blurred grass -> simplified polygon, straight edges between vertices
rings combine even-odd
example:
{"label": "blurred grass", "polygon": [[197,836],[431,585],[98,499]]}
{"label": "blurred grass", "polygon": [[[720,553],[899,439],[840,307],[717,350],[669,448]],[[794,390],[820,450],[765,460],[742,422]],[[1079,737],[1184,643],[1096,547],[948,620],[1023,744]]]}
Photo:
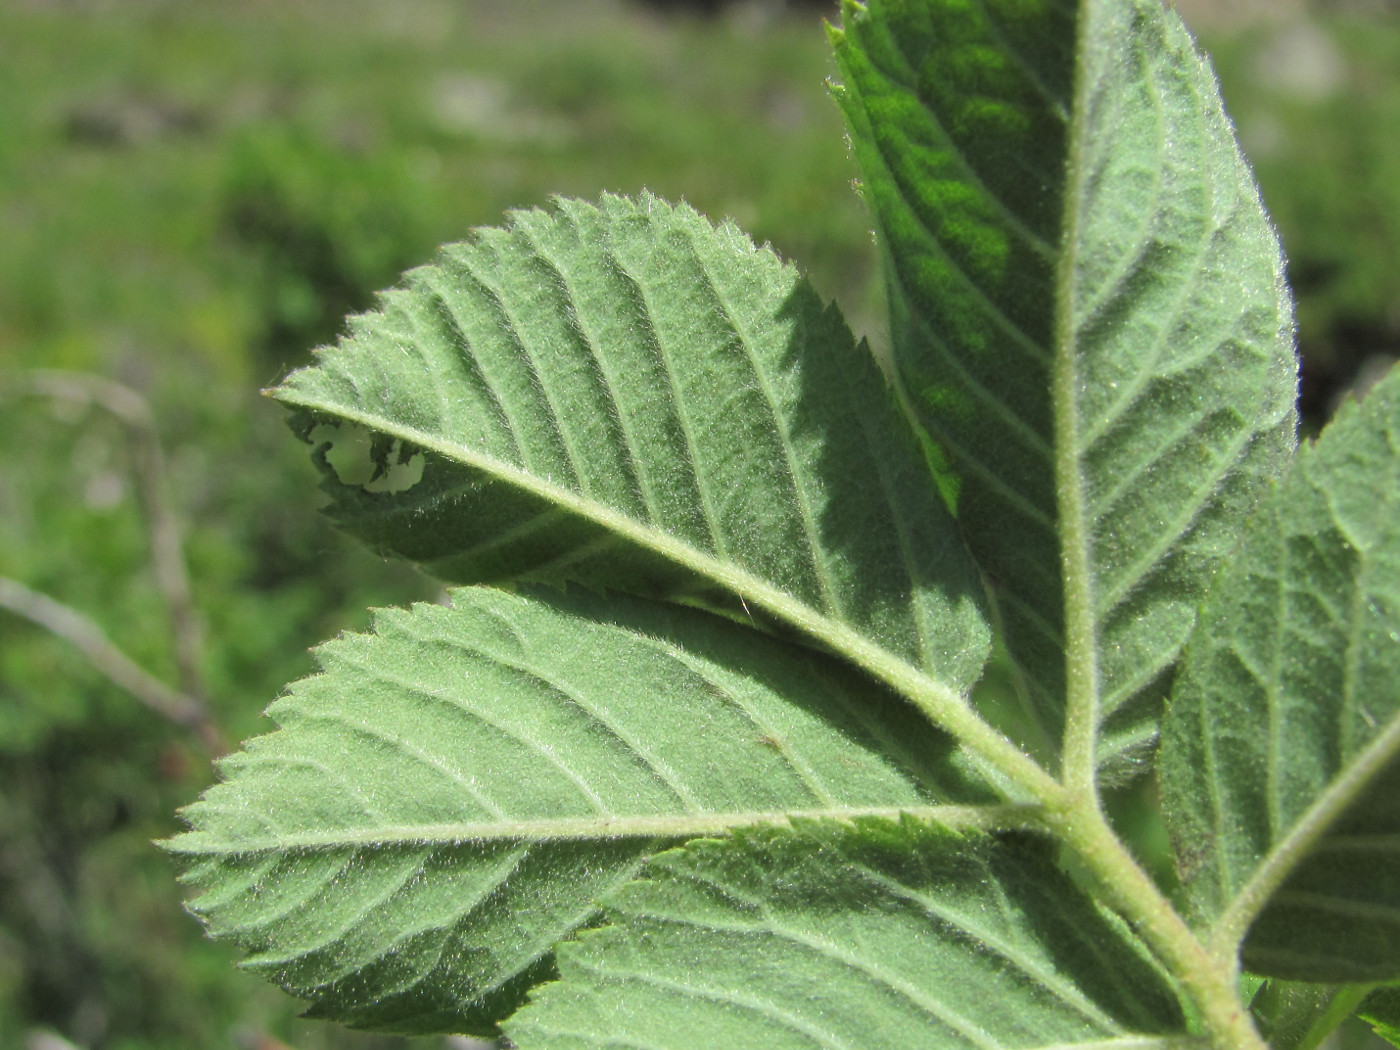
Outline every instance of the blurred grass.
{"label": "blurred grass", "polygon": [[[229,741],[266,729],[257,714],[286,682],[313,669],[306,647],[367,620],[365,607],[432,597],[429,583],[346,542],[320,519],[309,459],[256,391],[300,363],[405,267],[428,260],[435,245],[556,193],[587,197],[646,188],[739,223],[801,264],[824,294],[839,298],[855,329],[880,339],[874,253],[837,114],[821,84],[832,68],[816,18],[766,14],[761,4],[736,5],[719,20],[657,16],[616,0],[67,0],[0,0],[0,572],[82,610],[143,666],[173,682],[176,668],[166,600],[151,575],[148,531],[132,482],[132,451],[121,428],[95,408],[12,394],[4,376],[33,367],[87,370],[125,382],[149,400],[166,450],[170,502],[185,526],[185,553],[207,638],[202,685]],[[295,1003],[245,974],[181,912],[172,869],[148,843],[175,830],[174,807],[193,798],[211,775],[197,744],[112,687],[65,645],[12,616],[0,621],[0,1050],[49,1029],[83,1046],[132,1049],[256,1046],[266,1035],[302,1048],[401,1045],[294,1019]],[[1287,24],[1203,31],[1293,262],[1308,375],[1316,419],[1372,356],[1400,351],[1400,33],[1395,20],[1328,15],[1307,23],[1333,53],[1325,91],[1269,74]],[[1144,814],[1142,785],[1119,805],[1159,869],[1166,847]]]}
{"label": "blurred grass", "polygon": [[[541,204],[553,193],[593,197],[603,189],[684,197],[714,217],[731,216],[805,265],[827,294],[859,299],[872,267],[865,220],[846,184],[852,175],[837,116],[820,87],[829,65],[816,19],[767,22],[664,20],[598,0],[457,4],[419,0],[402,3],[129,3],[0,8],[0,90],[11,103],[0,118],[0,190],[6,236],[0,244],[0,340],[26,357],[69,368],[107,364],[122,341],[143,357],[181,349],[229,384],[265,383],[306,354],[305,337],[328,339],[346,307],[365,307],[365,294],[473,225],[496,222],[504,208]],[[261,362],[245,353],[254,344],[267,353]]]}
{"label": "blurred grass", "polygon": [[[6,374],[36,367],[94,371],[145,394],[165,446],[171,502],[185,526],[187,562],[208,641],[202,667],[209,704],[229,741],[261,731],[258,713],[286,682],[313,669],[305,648],[366,618],[365,607],[432,597],[427,582],[344,541],[320,519],[309,459],[256,391],[300,363],[404,268],[427,260],[436,245],[556,193],[585,196],[647,188],[741,223],[805,265],[823,290],[874,316],[873,253],[835,112],[821,87],[830,65],[816,18],[663,19],[599,0],[250,2],[128,0],[109,3],[0,3],[0,361]],[[64,644],[12,616],[0,617],[0,1048],[22,1047],[43,1028],[85,1046],[137,1049],[252,1046],[270,1035],[300,1048],[402,1044],[293,1019],[297,1004],[233,967],[232,953],[206,942],[180,907],[172,868],[148,843],[175,831],[174,807],[192,799],[211,773],[196,744],[116,690]],[[122,429],[93,407],[13,395],[0,375],[0,572],[81,610],[146,669],[174,681],[175,655]]]}

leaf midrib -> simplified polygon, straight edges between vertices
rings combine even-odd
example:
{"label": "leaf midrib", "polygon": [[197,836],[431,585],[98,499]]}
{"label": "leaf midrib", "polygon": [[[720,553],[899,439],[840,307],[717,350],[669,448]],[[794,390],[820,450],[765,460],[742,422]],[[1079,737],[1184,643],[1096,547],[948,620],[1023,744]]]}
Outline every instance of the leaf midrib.
{"label": "leaf midrib", "polygon": [[[163,843],[169,853],[191,856],[241,856],[343,848],[454,845],[492,841],[542,842],[634,838],[689,838],[760,825],[783,825],[795,820],[884,818],[894,820],[905,818],[925,820],[951,828],[985,830],[1029,830],[1041,828],[1039,805],[1006,804],[1002,805],[834,806],[802,810],[785,809],[737,810],[673,815],[597,816],[508,821],[389,825],[361,830],[312,830],[278,834],[273,838],[209,842],[212,833],[195,830]],[[231,808],[205,804],[198,809],[201,814],[214,814]]]}
{"label": "leaf midrib", "polygon": [[1055,269],[1053,336],[1050,376],[1056,523],[1060,540],[1065,652],[1065,717],[1060,769],[1063,784],[1087,798],[1096,798],[1097,751],[1100,680],[1093,580],[1081,456],[1077,356],[1080,348],[1076,304],[1081,222],[1087,182],[1092,174],[1086,140],[1091,88],[1084,58],[1091,48],[1092,4],[1076,21],[1076,63],[1063,195],[1060,250]]}

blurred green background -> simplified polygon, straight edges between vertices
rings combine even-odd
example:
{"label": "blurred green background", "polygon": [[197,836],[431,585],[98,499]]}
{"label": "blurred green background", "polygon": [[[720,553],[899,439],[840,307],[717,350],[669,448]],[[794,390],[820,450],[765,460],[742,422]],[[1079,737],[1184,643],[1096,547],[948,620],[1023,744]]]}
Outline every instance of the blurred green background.
{"label": "blurred green background", "polygon": [[[817,3],[658,4],[602,0],[0,0],[0,580],[0,639],[0,1050],[446,1046],[446,1040],[393,1040],[294,1019],[298,1004],[245,973],[182,912],[173,867],[149,844],[176,831],[174,811],[210,781],[209,750],[268,728],[259,712],[287,681],[312,670],[309,645],[367,622],[365,608],[432,596],[426,580],[346,542],[319,517],[313,467],[260,390],[300,363],[405,267],[428,260],[435,245],[550,196],[650,190],[736,221],[803,267],[824,294],[840,300],[855,328],[880,341],[881,302],[869,225],[849,185],[855,173],[822,81],[832,72]],[[1238,3],[1182,5],[1216,58],[1228,101],[1284,238],[1299,296],[1305,408],[1314,427],[1344,393],[1400,353],[1400,15],[1383,4]],[[141,668],[203,703],[208,719],[194,728],[160,717],[35,618],[73,631],[81,615]]]}

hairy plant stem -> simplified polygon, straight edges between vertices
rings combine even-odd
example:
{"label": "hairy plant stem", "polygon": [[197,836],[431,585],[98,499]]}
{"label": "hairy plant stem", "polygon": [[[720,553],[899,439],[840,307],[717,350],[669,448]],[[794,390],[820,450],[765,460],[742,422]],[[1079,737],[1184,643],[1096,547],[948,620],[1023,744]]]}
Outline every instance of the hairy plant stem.
{"label": "hairy plant stem", "polygon": [[1066,648],[1066,717],[1060,775],[1053,797],[1043,796],[1046,826],[1071,848],[1097,881],[1100,894],[1133,925],[1189,995],[1214,1046],[1221,1050],[1262,1050],[1265,1046],[1237,992],[1233,961],[1214,956],[1194,934],[1109,825],[1100,805],[1097,787],[1097,743],[1101,717],[1101,679],[1090,535],[1083,470],[1078,398],[1081,386],[1076,324],[1080,312],[1076,297],[1081,231],[1089,172],[1085,162],[1091,84],[1083,69],[1098,28],[1095,3],[1086,3],[1076,26],[1077,72],[1070,125],[1060,253],[1056,266],[1055,347],[1050,390],[1053,408],[1057,512],[1060,529]]}
{"label": "hairy plant stem", "polygon": [[1065,722],[1060,767],[1061,779],[1071,792],[1088,798],[1095,792],[1099,719],[1100,678],[1090,545],[1080,441],[1077,318],[1077,281],[1085,180],[1088,175],[1084,162],[1089,106],[1089,87],[1083,67],[1091,42],[1092,4],[1085,4],[1076,23],[1076,75],[1067,149],[1068,160],[1062,206],[1060,251],[1055,266],[1054,339],[1050,389],[1052,411],[1056,512],[1060,532],[1061,576],[1064,590],[1065,684]]}
{"label": "hairy plant stem", "polygon": [[1195,1007],[1212,1045],[1219,1050],[1267,1050],[1255,1027],[1248,1009],[1238,996],[1236,965],[1213,955],[1192,931],[1107,822],[1094,794],[1064,792],[1058,800],[1046,800],[1045,825],[1072,849],[1098,882],[1098,889],[1108,903],[1127,919],[1181,984]]}
{"label": "hairy plant stem", "polygon": [[861,662],[915,702],[928,717],[1042,806],[1042,825],[1072,849],[1097,882],[1103,899],[1131,923],[1188,994],[1216,1050],[1267,1050],[1246,1006],[1237,993],[1237,967],[1233,956],[1226,958],[1212,953],[1196,936],[1106,820],[1095,788],[1057,781],[966,706],[950,703],[918,675],[903,674],[877,660]]}

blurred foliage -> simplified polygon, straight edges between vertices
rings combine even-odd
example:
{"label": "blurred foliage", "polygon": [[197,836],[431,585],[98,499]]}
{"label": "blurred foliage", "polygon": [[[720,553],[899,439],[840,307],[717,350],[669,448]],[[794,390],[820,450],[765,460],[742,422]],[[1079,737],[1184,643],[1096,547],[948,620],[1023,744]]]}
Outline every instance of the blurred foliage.
{"label": "blurred foliage", "polygon": [[1264,200],[1279,228],[1288,257],[1290,280],[1297,298],[1300,347],[1304,358],[1302,399],[1306,420],[1314,428],[1335,409],[1338,398],[1355,384],[1369,385],[1400,352],[1400,10],[1334,2],[1311,4],[1311,14],[1266,20],[1227,31],[1200,25],[1203,42],[1214,58],[1228,109],[1261,184]]}
{"label": "blurred foliage", "polygon": [[[89,616],[135,661],[170,683],[178,680],[169,602],[153,574],[150,526],[137,493],[130,436],[99,406],[20,393],[13,377],[30,368],[82,370],[117,379],[146,397],[164,448],[167,500],[183,526],[185,556],[205,637],[198,685],[228,742],[260,731],[259,712],[286,682],[313,669],[306,647],[367,622],[365,607],[434,597],[422,578],[347,542],[321,520],[310,461],[257,392],[338,332],[342,319],[442,242],[548,196],[650,190],[738,222],[794,260],[878,343],[880,302],[874,252],[835,111],[820,86],[832,69],[814,5],[732,1],[713,18],[614,0],[0,0],[0,473],[0,572]],[[27,1046],[43,1030],[92,1048],[394,1046],[406,1043],[294,1020],[296,1004],[245,974],[182,913],[171,866],[148,843],[175,831],[174,811],[212,777],[199,742],[112,685],[69,646],[20,618],[0,611],[0,1050]],[[1231,105],[1293,259],[1308,375],[1331,377],[1313,400],[1324,406],[1370,354],[1400,351],[1400,27],[1331,16],[1312,23],[1341,65],[1325,91],[1258,76],[1285,26],[1208,34]],[[1140,785],[1116,804],[1130,822],[1147,812]],[[1144,822],[1143,852],[1159,849]]]}

